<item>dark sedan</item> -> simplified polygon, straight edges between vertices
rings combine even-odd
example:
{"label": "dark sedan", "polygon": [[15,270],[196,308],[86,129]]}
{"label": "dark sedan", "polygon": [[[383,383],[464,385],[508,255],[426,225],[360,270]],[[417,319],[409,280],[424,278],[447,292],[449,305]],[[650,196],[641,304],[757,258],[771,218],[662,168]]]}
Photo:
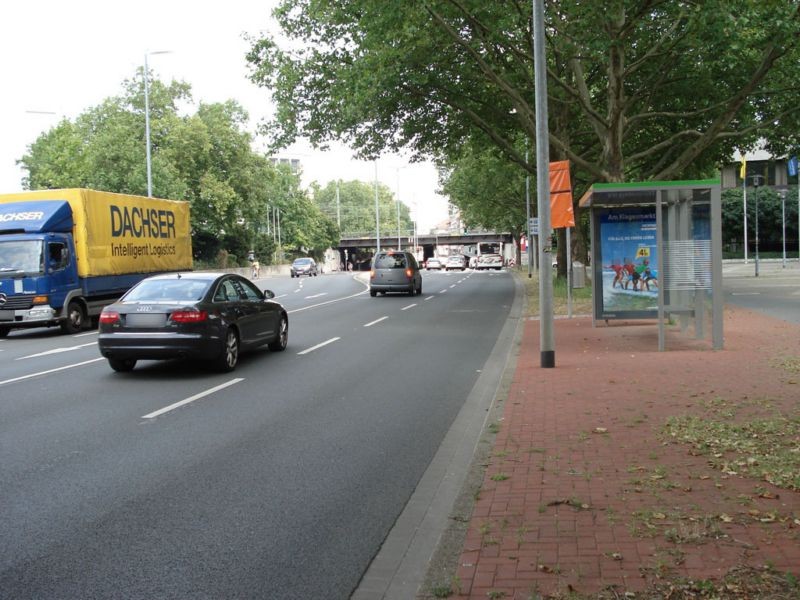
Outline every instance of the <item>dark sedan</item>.
{"label": "dark sedan", "polygon": [[211,362],[220,371],[232,371],[237,365],[240,352],[267,344],[271,351],[283,351],[288,343],[288,317],[284,308],[274,300],[274,294],[267,289],[263,292],[247,279],[236,274],[202,273],[189,272],[153,276],[145,279],[129,290],[120,300],[104,309],[100,315],[98,343],[100,351],[115,371],[125,372],[132,370],[140,359],[192,358]]}

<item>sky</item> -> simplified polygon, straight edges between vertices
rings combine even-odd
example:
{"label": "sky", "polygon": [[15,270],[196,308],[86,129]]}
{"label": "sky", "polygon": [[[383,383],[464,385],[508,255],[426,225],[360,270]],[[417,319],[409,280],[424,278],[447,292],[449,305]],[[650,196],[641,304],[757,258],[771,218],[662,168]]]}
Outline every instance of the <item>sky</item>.
{"label": "sky", "polygon": [[[148,57],[149,68],[161,81],[182,80],[191,85],[194,101],[209,103],[235,99],[250,115],[249,131],[255,134],[258,123],[269,116],[271,108],[268,92],[248,81],[248,68],[244,57],[249,47],[242,35],[278,30],[270,14],[277,0],[228,0],[223,3],[209,0],[140,0],[134,3],[92,0],[29,0],[25,2],[2,2],[0,19],[0,194],[21,191],[24,172],[16,164],[36,138],[65,118],[72,120],[85,110],[121,93],[123,80],[133,78],[148,52],[170,51]],[[402,156],[386,154],[377,161],[377,178],[399,196],[417,220],[421,231],[426,231],[447,218],[447,201],[437,194],[437,171],[431,163],[410,163]],[[376,176],[375,163],[353,160],[352,151],[341,145],[328,152],[315,151],[309,144],[301,142],[277,155],[301,160],[304,186],[316,181],[323,185],[338,178],[373,182]]]}

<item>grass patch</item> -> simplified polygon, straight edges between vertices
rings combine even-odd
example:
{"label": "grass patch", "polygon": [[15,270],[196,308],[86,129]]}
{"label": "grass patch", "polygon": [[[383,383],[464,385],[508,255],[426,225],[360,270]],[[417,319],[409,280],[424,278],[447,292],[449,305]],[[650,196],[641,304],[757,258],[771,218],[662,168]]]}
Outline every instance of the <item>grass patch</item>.
{"label": "grass patch", "polygon": [[[535,272],[531,278],[527,278],[527,267],[522,267],[517,271],[525,283],[528,305],[528,316],[539,316],[539,278]],[[572,288],[572,311],[574,315],[592,314],[592,299],[591,282],[587,279],[585,288]],[[553,297],[552,302],[554,315],[563,316],[568,314],[567,289],[566,280],[558,278],[553,275]]]}
{"label": "grass patch", "polygon": [[664,428],[666,435],[678,442],[689,444],[699,453],[708,456],[711,465],[729,475],[739,475],[764,480],[783,489],[800,490],[800,415],[791,417],[779,414],[770,418],[754,418],[745,423],[724,422],[708,418],[686,415],[669,418]]}

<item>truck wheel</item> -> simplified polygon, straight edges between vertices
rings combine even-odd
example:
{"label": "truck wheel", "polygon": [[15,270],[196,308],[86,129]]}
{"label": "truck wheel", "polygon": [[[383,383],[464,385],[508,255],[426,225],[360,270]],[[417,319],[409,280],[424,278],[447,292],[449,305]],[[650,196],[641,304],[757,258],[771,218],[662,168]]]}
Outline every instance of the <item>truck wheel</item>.
{"label": "truck wheel", "polygon": [[85,317],[83,309],[80,303],[76,301],[71,301],[68,305],[66,316],[66,319],[62,322],[61,327],[64,333],[73,334],[79,333],[83,328],[85,320]]}
{"label": "truck wheel", "polygon": [[220,355],[216,360],[216,366],[219,371],[224,372],[230,372],[234,370],[238,362],[239,354],[239,339],[235,329],[229,328],[226,333],[224,346]]}
{"label": "truck wheel", "polygon": [[0,339],[5,338],[8,334],[10,332],[10,328],[4,327],[0,327]]}
{"label": "truck wheel", "polygon": [[129,372],[133,370],[137,362],[137,359],[108,359],[109,364],[112,369],[117,372]]}

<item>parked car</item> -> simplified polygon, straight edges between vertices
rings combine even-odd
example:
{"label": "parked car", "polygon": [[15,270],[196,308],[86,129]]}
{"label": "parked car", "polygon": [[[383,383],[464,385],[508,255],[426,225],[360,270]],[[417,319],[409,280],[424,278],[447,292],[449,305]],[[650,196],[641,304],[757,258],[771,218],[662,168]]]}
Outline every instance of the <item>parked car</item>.
{"label": "parked car", "polygon": [[116,302],[103,309],[99,318],[98,341],[99,350],[116,372],[132,371],[138,360],[152,359],[190,358],[208,361],[221,371],[232,371],[238,363],[240,352],[265,345],[273,351],[284,351],[288,342],[288,314],[269,290],[261,291],[251,281],[237,274],[188,272],[151,276],[138,283]]}
{"label": "parked car", "polygon": [[501,270],[503,266],[502,257],[498,254],[485,254],[478,257],[476,268],[478,270],[485,270],[492,269]]}
{"label": "parked car", "polygon": [[429,270],[435,269],[439,270],[444,267],[443,263],[440,259],[435,257],[430,257],[426,262],[426,269]]}
{"label": "parked car", "polygon": [[466,257],[462,255],[450,255],[445,264],[445,269],[448,271],[452,269],[464,270],[467,268]]}
{"label": "parked car", "polygon": [[318,269],[314,259],[307,257],[302,257],[294,260],[290,268],[291,277],[300,277],[301,275],[316,276],[318,275]]}
{"label": "parked car", "polygon": [[412,296],[422,293],[422,278],[418,264],[412,253],[403,251],[388,251],[378,253],[374,259],[370,275],[370,294],[373,298],[379,293],[384,294],[388,292],[404,292]]}

